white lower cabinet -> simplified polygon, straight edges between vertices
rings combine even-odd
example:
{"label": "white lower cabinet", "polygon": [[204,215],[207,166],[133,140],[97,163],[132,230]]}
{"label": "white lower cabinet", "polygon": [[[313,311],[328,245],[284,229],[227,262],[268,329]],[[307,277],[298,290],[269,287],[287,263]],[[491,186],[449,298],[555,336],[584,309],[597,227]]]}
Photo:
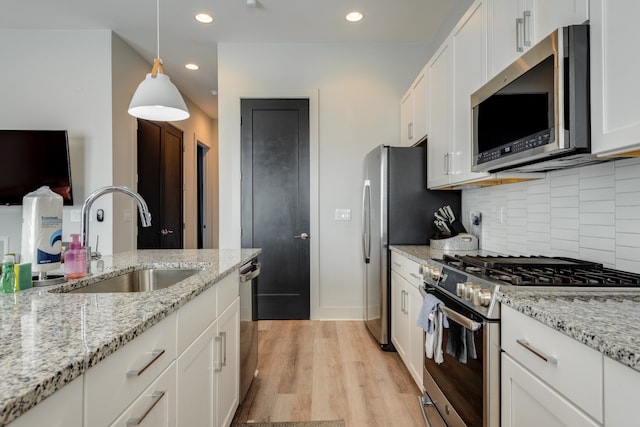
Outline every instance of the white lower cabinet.
{"label": "white lower cabinet", "polygon": [[132,426],[151,427],[176,427],[176,371],[174,362],[135,400],[115,422],[111,424],[111,427],[128,427]]}
{"label": "white lower cabinet", "polygon": [[640,402],[638,395],[640,388],[640,372],[635,370],[605,356],[604,361],[604,396],[605,426],[615,427],[620,426],[638,425],[640,422],[637,413]]}
{"label": "white lower cabinet", "polygon": [[501,381],[501,411],[502,427],[541,426],[597,426],[604,422],[603,411],[603,354],[507,306],[502,305],[501,329],[502,362]]}
{"label": "white lower cabinet", "polygon": [[82,408],[83,376],[77,378],[24,414],[8,425],[12,427],[32,427],[36,426],[59,427],[79,427],[83,426],[82,413]]}
{"label": "white lower cabinet", "polygon": [[391,290],[391,316],[392,342],[419,389],[423,391],[423,372],[422,374],[424,347],[424,332],[417,324],[418,315],[422,306],[423,298],[418,288],[421,283],[421,279],[419,275],[419,264],[392,251]]}

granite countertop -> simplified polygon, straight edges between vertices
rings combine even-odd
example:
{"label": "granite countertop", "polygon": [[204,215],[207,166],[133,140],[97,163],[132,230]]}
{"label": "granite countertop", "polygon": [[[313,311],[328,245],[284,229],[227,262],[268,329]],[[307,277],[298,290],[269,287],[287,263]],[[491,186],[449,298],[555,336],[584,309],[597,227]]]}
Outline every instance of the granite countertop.
{"label": "granite countertop", "polygon": [[[92,262],[93,276],[63,284],[29,289],[13,294],[0,294],[0,417],[0,426],[8,423],[68,383],[216,283],[245,263],[259,255],[260,249],[143,250],[121,253]],[[182,268],[202,267],[204,271],[168,288],[151,292],[129,293],[60,293],[55,291],[77,288],[93,282],[145,267]]]}
{"label": "granite countertop", "polygon": [[[580,342],[599,351],[608,357],[634,369],[640,371],[640,297],[640,290],[606,291],[582,290],[575,288],[567,290],[555,290],[551,288],[531,288],[506,285],[501,287],[498,293],[498,299],[501,303],[511,307]],[[441,257],[441,252],[432,250],[427,246],[390,246],[391,250],[400,253],[421,264],[431,258]]]}

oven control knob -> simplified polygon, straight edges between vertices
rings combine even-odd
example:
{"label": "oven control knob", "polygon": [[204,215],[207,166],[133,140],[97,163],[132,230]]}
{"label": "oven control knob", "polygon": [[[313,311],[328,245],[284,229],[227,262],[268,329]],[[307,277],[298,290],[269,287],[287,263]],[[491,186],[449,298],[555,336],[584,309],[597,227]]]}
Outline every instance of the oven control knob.
{"label": "oven control knob", "polygon": [[431,274],[431,279],[436,282],[441,278],[441,272],[439,268],[437,267],[432,267],[430,272]]}
{"label": "oven control knob", "polygon": [[473,301],[474,305],[478,306],[485,307],[489,306],[492,298],[492,294],[491,290],[487,289],[483,289],[479,288],[474,291],[473,297]]}
{"label": "oven control knob", "polygon": [[480,290],[480,286],[476,285],[475,285],[471,282],[465,282],[464,285],[464,298],[469,301],[473,301],[473,297],[476,290],[476,289]]}
{"label": "oven control knob", "polygon": [[456,295],[459,297],[464,297],[465,293],[466,283],[460,282],[459,281],[456,285]]}

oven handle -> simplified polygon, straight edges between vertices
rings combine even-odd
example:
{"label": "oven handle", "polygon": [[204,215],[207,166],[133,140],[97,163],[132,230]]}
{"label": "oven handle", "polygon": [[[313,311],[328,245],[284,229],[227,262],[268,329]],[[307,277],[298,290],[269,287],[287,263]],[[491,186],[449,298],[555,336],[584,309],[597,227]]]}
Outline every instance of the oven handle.
{"label": "oven handle", "polygon": [[441,305],[440,308],[447,317],[457,323],[472,331],[478,331],[482,326],[482,324],[474,321],[459,313],[448,308],[448,307]]}

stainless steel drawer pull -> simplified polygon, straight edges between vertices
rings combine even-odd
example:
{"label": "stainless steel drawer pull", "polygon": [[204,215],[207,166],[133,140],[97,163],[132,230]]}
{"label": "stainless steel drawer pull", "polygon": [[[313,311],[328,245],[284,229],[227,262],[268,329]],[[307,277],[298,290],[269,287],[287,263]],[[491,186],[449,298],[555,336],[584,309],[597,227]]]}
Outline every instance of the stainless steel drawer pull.
{"label": "stainless steel drawer pull", "polygon": [[243,282],[251,281],[252,280],[260,274],[261,270],[261,263],[257,263],[252,265],[249,269],[241,271],[240,274],[240,281]]}
{"label": "stainless steel drawer pull", "polygon": [[223,336],[219,335],[214,338],[215,343],[216,342],[220,342],[219,346],[218,347],[218,361],[217,363],[218,367],[214,368],[214,372],[222,372],[222,367],[224,366],[222,362],[223,357],[222,354],[222,348],[223,350],[222,343],[222,337]]}
{"label": "stainless steel drawer pull", "polygon": [[459,324],[472,331],[478,331],[482,326],[482,324],[474,321],[452,310],[445,306],[440,305],[440,308],[449,319]]}
{"label": "stainless steel drawer pull", "polygon": [[222,367],[226,366],[227,356],[227,336],[225,331],[221,331],[219,335],[222,337],[223,343],[223,353],[222,351],[223,357],[222,361],[223,360],[221,364]]}
{"label": "stainless steel drawer pull", "polygon": [[423,278],[415,273],[410,273],[410,276],[416,279],[420,279],[420,280]]}
{"label": "stainless steel drawer pull", "polygon": [[153,400],[151,404],[142,415],[141,417],[135,418],[131,418],[127,420],[127,426],[136,426],[140,425],[145,418],[157,404],[162,398],[166,393],[163,391],[154,391],[151,396]]}
{"label": "stainless steel drawer pull", "polygon": [[557,357],[547,355],[541,351],[531,345],[528,340],[524,339],[517,339],[516,342],[523,347],[543,360],[548,363],[552,364],[557,365],[558,361]]}
{"label": "stainless steel drawer pull", "polygon": [[152,358],[141,368],[136,370],[131,370],[127,372],[127,376],[130,377],[138,377],[161,356],[165,353],[165,349],[155,349],[151,354]]}

